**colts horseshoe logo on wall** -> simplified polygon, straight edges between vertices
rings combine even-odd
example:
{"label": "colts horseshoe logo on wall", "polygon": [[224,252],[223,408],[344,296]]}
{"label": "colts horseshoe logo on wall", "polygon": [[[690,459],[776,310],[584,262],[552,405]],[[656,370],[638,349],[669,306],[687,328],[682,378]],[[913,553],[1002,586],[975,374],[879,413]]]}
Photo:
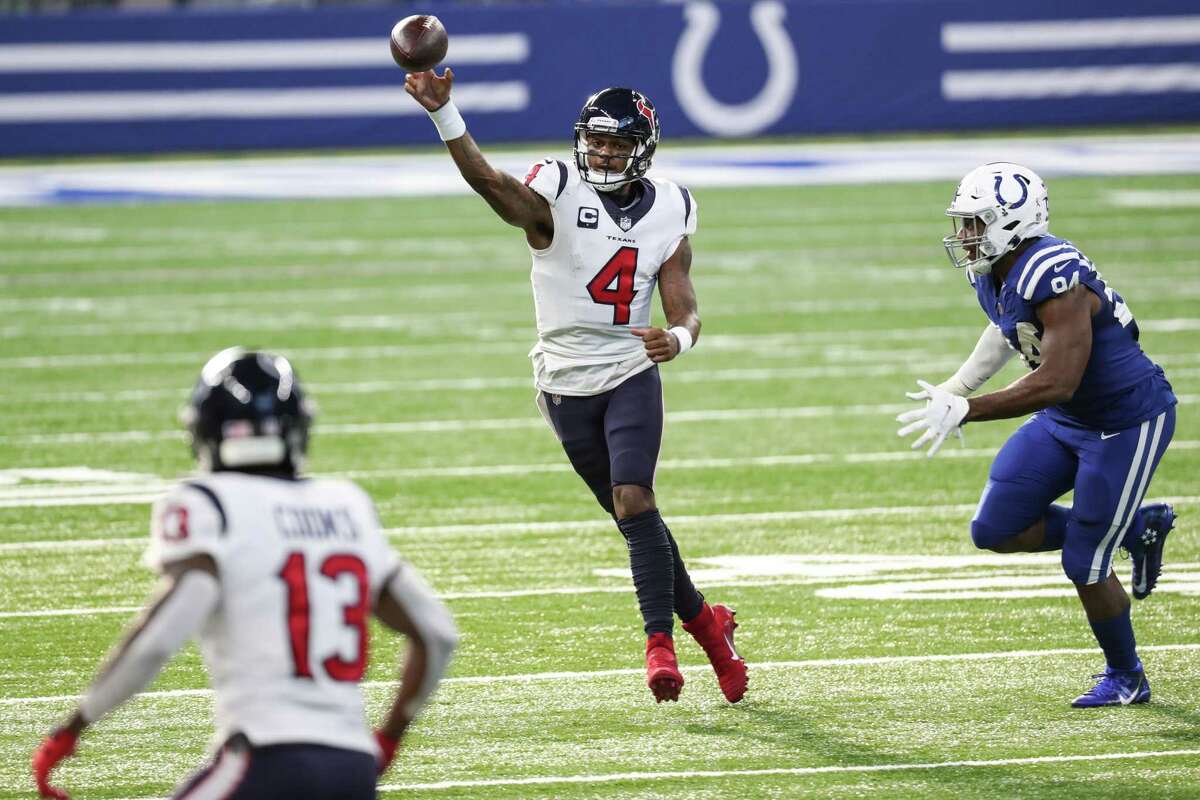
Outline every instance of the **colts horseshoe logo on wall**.
{"label": "colts horseshoe logo on wall", "polygon": [[719,136],[750,136],[766,130],[786,113],[793,99],[798,82],[798,65],[793,45],[782,23],[787,13],[783,3],[770,0],[755,3],[750,10],[751,25],[765,51],[768,72],[766,81],[755,97],[741,104],[726,104],[715,99],[704,84],[702,70],[704,57],[719,27],[720,13],[714,4],[707,2],[688,3],[684,8],[685,28],[676,46],[672,63],[673,86],[678,102],[693,123],[708,133]]}

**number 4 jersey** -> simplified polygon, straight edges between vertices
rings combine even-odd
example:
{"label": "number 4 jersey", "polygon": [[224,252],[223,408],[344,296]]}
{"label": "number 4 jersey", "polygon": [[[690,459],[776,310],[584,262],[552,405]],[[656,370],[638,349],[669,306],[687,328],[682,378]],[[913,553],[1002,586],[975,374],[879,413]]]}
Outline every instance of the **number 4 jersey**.
{"label": "number 4 jersey", "polygon": [[620,208],[613,198],[579,179],[578,171],[561,161],[550,159],[534,164],[524,182],[549,202],[553,214],[554,237],[549,247],[532,251],[532,276],[539,343],[531,350],[537,388],[550,393],[570,395],[595,395],[613,388],[627,378],[652,366],[641,339],[630,333],[630,327],[649,327],[651,320],[651,302],[660,267],[673,254],[683,238],[696,232],[697,212],[695,201],[686,189],[668,181],[640,178],[641,196],[628,208]]}
{"label": "number 4 jersey", "polygon": [[1120,295],[1107,285],[1090,261],[1069,242],[1049,235],[1041,237],[1020,255],[998,289],[991,276],[978,277],[966,270],[983,310],[1032,370],[1041,365],[1041,340],[1044,330],[1035,310],[1038,305],[1063,294],[1080,284],[1100,297],[1101,309],[1092,319],[1092,342],[1090,356],[1080,383],[1071,400],[1046,410],[1049,417],[1065,424],[1108,430],[1126,429],[1154,417],[1176,402],[1161,369],[1146,356],[1139,344],[1139,330],[1132,313]]}
{"label": "number 4 jersey", "polygon": [[198,554],[208,554],[216,563],[221,594],[219,605],[198,633],[199,644],[215,691],[216,745],[240,731],[255,745],[301,742],[377,753],[366,722],[358,683],[365,673],[368,651],[368,621],[382,587],[399,570],[412,570],[395,556],[383,538],[372,502],[362,490],[348,481],[307,479],[291,480],[224,472],[204,476],[179,485],[155,505],[147,564],[161,572],[169,563]]}

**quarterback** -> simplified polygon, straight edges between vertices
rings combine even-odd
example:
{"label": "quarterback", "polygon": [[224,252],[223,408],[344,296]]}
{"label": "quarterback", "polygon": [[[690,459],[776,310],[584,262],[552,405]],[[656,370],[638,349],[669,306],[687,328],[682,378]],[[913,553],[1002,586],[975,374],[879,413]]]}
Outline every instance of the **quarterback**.
{"label": "quarterback", "polygon": [[[185,413],[201,475],[176,486],[154,507],[147,563],[163,576],[161,593],[115,651],[67,722],[51,733],[33,755],[33,772],[41,797],[67,798],[66,792],[48,783],[54,766],[74,753],[81,732],[149,684],[172,655],[195,633],[215,692],[215,759],[177,790],[175,798],[373,800],[377,776],[387,769],[405,729],[438,685],[458,638],[451,616],[414,569],[392,553],[382,534],[373,504],[361,489],[348,481],[300,478],[311,418],[308,401],[288,361],[281,356],[232,348],[215,355],[203,369]],[[408,637],[409,649],[400,686],[382,726],[373,734],[367,726],[359,685],[368,661],[369,614]]]}
{"label": "quarterback", "polygon": [[[708,605],[692,583],[676,543],[658,511],[654,486],[664,415],[658,365],[686,353],[699,338],[700,322],[690,271],[692,251],[689,239],[697,227],[697,205],[688,190],[671,182],[647,177],[660,136],[659,116],[649,98],[628,88],[606,88],[587,99],[574,127],[574,165],[550,158],[532,165],[523,181],[493,168],[482,155],[450,97],[454,72],[448,68],[441,77],[431,71],[408,74],[405,89],[426,109],[465,180],[505,222],[522,229],[532,256],[532,279],[538,339],[531,353],[539,406],[577,472],[616,523],[627,543],[634,584],[646,632],[647,683],[658,702],[677,699],[683,684],[673,646],[673,613],[705,650],[727,700],[740,701],[748,683],[745,663],[733,648],[734,612],[724,605]],[[650,327],[650,304],[657,283],[669,328]]]}
{"label": "quarterback", "polygon": [[[1149,597],[1160,575],[1165,541],[1176,520],[1172,507],[1164,503],[1141,505],[1144,495],[1174,432],[1176,399],[1162,371],[1139,347],[1139,328],[1128,305],[1076,246],[1049,233],[1049,204],[1044,182],[1030,169],[1008,162],[980,165],[963,178],[947,211],[955,232],[942,241],[953,265],[964,270],[989,321],[973,353],[954,376],[936,387],[920,380],[921,391],[907,395],[925,406],[900,415],[900,436],[922,431],[913,448],[930,442],[930,456],[964,423],[1032,415],[1004,444],[992,465],[970,531],[977,547],[998,552],[1061,551],[1062,568],[1075,587],[1107,664],[1094,686],[1072,702],[1076,708],[1148,702],[1151,690],[1137,653],[1128,596],[1111,567],[1118,546],[1131,554],[1133,597]],[[1032,370],[1000,391],[968,398],[1016,353]],[[1053,502],[1070,490],[1075,494],[1070,508]]]}

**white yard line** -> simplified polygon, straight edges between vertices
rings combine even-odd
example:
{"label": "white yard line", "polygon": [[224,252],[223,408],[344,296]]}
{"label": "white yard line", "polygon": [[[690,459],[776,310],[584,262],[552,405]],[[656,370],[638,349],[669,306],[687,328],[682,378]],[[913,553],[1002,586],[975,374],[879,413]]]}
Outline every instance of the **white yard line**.
{"label": "white yard line", "polygon": [[[783,671],[819,668],[888,666],[900,664],[951,663],[1053,657],[1098,656],[1097,647],[945,654],[872,656],[848,658],[832,658],[750,663],[752,671]],[[590,680],[621,676],[644,676],[644,668],[634,668],[581,671],[562,671],[501,675],[449,677],[442,682],[446,685],[488,685],[512,683],[516,684],[563,680]],[[28,697],[0,698],[0,706],[15,706],[45,703],[57,703],[78,700],[78,694]],[[140,693],[138,697],[152,700],[182,697],[208,697],[213,693],[209,688],[152,691]],[[1139,652],[1200,651],[1200,643],[1139,646]],[[370,690],[393,688],[397,683],[393,681],[363,681],[362,688]],[[711,668],[707,665],[681,666],[681,672],[692,674],[708,674]]]}
{"label": "white yard line", "polygon": [[[910,517],[961,514],[975,511],[977,503],[956,504],[811,509],[806,510],[695,515],[668,515],[668,523],[672,526],[777,522],[791,522],[808,520],[839,521],[870,517]],[[473,536],[500,536],[513,533],[595,530],[608,530],[614,525],[609,519],[586,519],[500,523],[482,523],[384,528],[384,533],[393,538],[465,534]],[[108,547],[145,547],[146,538],[130,536],[104,539],[44,540],[0,543],[0,553],[33,550],[57,550],[100,549]],[[1183,505],[1200,504],[1200,495],[1192,496],[1154,496],[1155,501]]]}
{"label": "white yard line", "polygon": [[112,606],[108,607],[88,607],[0,612],[0,619],[39,618],[67,616],[71,617],[94,616],[117,614],[132,614],[142,609],[144,606]]}
{"label": "white yard line", "polygon": [[[381,784],[376,789],[383,793],[514,786],[602,784],[607,783],[672,780],[694,780],[835,774],[856,774],[903,771],[920,771],[950,769],[974,769],[1013,766],[1036,766],[1046,764],[1080,763],[1179,757],[1200,755],[1200,749],[1173,750],[1050,756],[915,763],[877,764],[844,766],[786,767],[738,770],[703,770],[608,773],[585,775],[536,776],[521,778],[504,778],[473,780],[452,780],[429,783]],[[159,800],[161,798],[145,796],[117,800]]]}
{"label": "white yard line", "polygon": [[[671,383],[690,384],[821,379],[825,378],[876,377],[914,374],[910,364],[889,364],[841,366],[837,365],[792,368],[754,368],[680,371],[671,375]],[[534,392],[532,376],[517,377],[471,378],[400,379],[337,383],[306,383],[306,387],[314,397],[391,393],[423,393],[433,391],[467,392],[512,389]],[[181,402],[188,396],[191,388],[182,386],[168,389],[129,389],[109,391],[56,392],[0,395],[0,400],[30,402],[42,404],[63,403],[67,404],[157,401],[171,399]],[[926,360],[921,366],[928,371],[953,370],[962,362],[960,357]],[[975,329],[960,328],[954,330],[965,335]],[[1172,377],[1180,372],[1172,370]]]}
{"label": "white yard line", "polygon": [[[827,357],[832,347],[839,352],[858,349],[882,363],[891,354],[919,356],[922,364],[930,357],[961,360],[968,354],[931,354],[928,349],[896,351],[872,349],[868,346],[883,341],[915,342],[924,341],[942,342],[948,337],[963,337],[963,349],[971,346],[970,337],[982,330],[983,322],[961,326],[932,326],[897,329],[831,329],[807,332],[729,335],[714,334],[703,337],[706,351],[735,352],[747,351],[779,357],[816,352]],[[287,356],[297,362],[431,358],[465,354],[495,353],[524,355],[533,342],[532,336],[498,341],[489,333],[479,341],[397,345],[369,345],[326,347],[304,347],[287,350]],[[151,352],[84,353],[0,358],[0,370],[96,368],[115,366],[194,366],[202,363],[212,353],[176,352]],[[1170,333],[1200,328],[1200,322],[1193,318],[1168,318],[1138,323],[1143,329]],[[1155,361],[1165,366],[1180,365],[1194,366],[1200,362],[1200,355],[1193,353],[1155,355]]]}
{"label": "white yard line", "polygon": [[[597,594],[628,594],[632,590],[626,582],[620,585],[600,586],[554,587],[541,589],[502,590],[488,591],[439,593],[438,597],[445,601],[522,598],[529,597],[575,596]],[[132,615],[141,610],[144,606],[106,606],[0,612],[0,620],[13,619],[38,619],[60,617],[78,617],[120,615]],[[778,586],[825,585],[850,579],[818,578],[773,578],[769,579],[733,579],[705,581],[705,587],[740,588],[760,588]],[[905,577],[934,579],[934,574],[910,574]],[[863,580],[862,576],[855,576],[853,580]]]}
{"label": "white yard line", "polygon": [[[267,256],[301,258],[329,256],[353,263],[358,259],[375,269],[391,257],[391,276],[440,274],[455,275],[485,270],[495,275],[497,266],[515,276],[528,269],[528,258],[518,239],[505,234],[467,234],[455,239],[429,236],[387,237],[334,237],[225,238],[215,232],[204,250],[188,249],[187,244],[130,244],[122,239],[119,243],[64,247],[9,248],[0,252],[0,266],[32,271],[40,267],[77,263],[94,263],[99,259],[127,264],[145,263],[155,270],[167,263],[212,262],[216,257],[235,262]],[[1104,227],[1093,228],[1086,239],[1087,250],[1130,248],[1141,255],[1156,245],[1190,250],[1197,237],[1171,234],[1186,229],[1186,225],[1165,215],[1163,219],[1143,221],[1134,236]],[[784,220],[770,224],[743,221],[728,224],[717,232],[721,249],[710,248],[698,257],[703,267],[712,256],[724,253],[731,243],[740,243],[739,257],[780,250],[794,241],[797,227]],[[147,307],[153,298],[173,308],[200,305],[227,307],[254,302],[278,306],[284,297],[316,293],[318,289],[295,289],[273,293],[249,289],[235,295],[206,292],[144,295],[114,295],[111,299],[117,308]],[[830,263],[842,258],[879,263],[880,249],[842,243],[861,229],[849,211],[850,222],[822,224],[819,229],[802,231],[804,257]],[[913,262],[923,257],[936,264],[932,255],[942,234],[936,216],[919,223],[881,223],[871,228],[882,240],[891,242],[885,258]],[[349,291],[370,300],[370,290],[338,288],[342,300],[350,300]],[[0,301],[0,311],[13,307],[8,300]],[[330,267],[326,275],[338,275],[336,268]],[[1076,225],[1087,224],[1075,214]]]}
{"label": "white yard line", "polygon": [[[907,362],[849,365],[835,364],[807,367],[769,367],[674,371],[669,378],[670,384],[687,384],[880,377],[900,375],[931,374],[956,368],[964,360],[957,355],[922,359],[919,373]],[[423,393],[433,391],[471,392],[512,389],[533,392],[532,376],[504,377],[421,378],[328,383],[307,383],[307,388],[315,397],[392,393]],[[155,402],[166,400],[181,402],[187,397],[191,386],[95,391],[0,394],[0,401],[51,404]],[[843,341],[860,336],[871,337],[876,341],[926,339],[938,339],[951,336],[967,337],[977,331],[977,325],[918,329],[897,329],[877,332],[852,330],[833,338]],[[1200,363],[1200,356],[1183,354],[1159,357],[1155,361],[1169,368],[1169,378],[1192,377],[1200,373],[1200,368],[1179,365]],[[723,351],[738,349],[738,342],[724,343],[721,336],[705,343]],[[780,338],[773,336],[771,340],[741,346],[778,346]],[[821,332],[804,337],[807,341],[828,339]],[[1189,324],[1200,326],[1200,321],[1188,320]]]}
{"label": "white yard line", "polygon": [[[143,484],[108,487],[101,485],[52,485],[33,483],[0,488],[0,508],[121,505],[152,503],[173,484],[165,479],[147,479]],[[665,459],[659,462],[660,469],[673,471],[718,469],[803,467],[837,464],[870,464],[921,461],[926,457],[922,452],[901,449],[893,451],[854,453],[811,453],[745,457],[690,459]],[[356,480],[463,478],[499,479],[540,474],[570,474],[573,470],[566,460],[542,463],[477,465],[450,467],[419,467],[340,471],[318,475]],[[942,451],[939,458],[959,460],[994,458],[994,448],[953,448]],[[1170,448],[1176,452],[1200,449],[1200,440],[1173,441]],[[63,543],[41,542],[27,545],[51,549],[71,547]],[[0,551],[19,545],[0,543]]]}
{"label": "white yard line", "polygon": [[1118,207],[1168,209],[1185,209],[1200,208],[1200,190],[1187,189],[1177,190],[1115,190],[1107,192],[1105,197],[1110,204]]}
{"label": "white yard line", "polygon": [[[853,453],[825,453],[785,454],[768,456],[692,459],[663,459],[658,462],[659,470],[717,469],[751,467],[784,467],[844,463],[862,464],[925,460],[924,452],[906,449],[897,451]],[[462,477],[481,477],[573,472],[573,468],[565,461],[561,463],[491,465],[457,467],[405,468],[343,471],[330,475],[357,480],[383,478]],[[954,459],[994,458],[996,448],[956,448],[940,451],[939,455]],[[1200,449],[1200,440],[1172,441],[1170,448],[1177,451]]]}
{"label": "white yard line", "polygon": [[[625,594],[630,592],[629,575],[623,570],[616,570],[621,579],[620,585],[597,585],[528,589],[438,593],[438,597],[445,601],[588,595],[593,594]],[[781,586],[826,585],[871,580],[872,575],[862,574],[838,576],[754,577],[749,576],[712,579],[704,577],[706,566],[703,559],[697,559],[693,573],[708,587],[737,588],[763,588]],[[52,609],[42,609],[0,612],[0,619],[31,619],[119,615],[133,615],[145,606],[99,606]],[[1001,561],[995,569],[975,572],[961,571],[955,573],[955,579],[980,580],[1001,577],[1017,579],[1003,569],[1007,566]],[[939,573],[914,572],[901,565],[894,570],[896,577],[909,581],[938,579]],[[1048,566],[1030,555],[1025,566],[1036,569]],[[1022,578],[1042,580],[1044,575],[1021,575]]]}
{"label": "white yard line", "polygon": [[[550,433],[546,423],[540,416],[532,415],[514,418],[486,418],[438,419],[393,422],[327,423],[318,428],[319,436],[443,433],[489,430],[506,431],[517,429],[544,429]],[[894,414],[907,409],[911,404],[894,403],[873,405],[775,407],[751,409],[718,409],[670,412],[668,420],[671,424],[762,419],[788,419],[823,418],[838,415],[879,415]],[[47,434],[16,434],[0,436],[0,444],[61,444],[135,443],[186,439],[185,432],[177,429],[160,430],[137,430],[102,432],[74,432]]]}
{"label": "white yard line", "polygon": [[[911,403],[826,405],[733,409],[715,409],[668,412],[668,422],[673,425],[697,423],[760,420],[808,419],[853,416],[875,416],[895,414],[911,408]],[[326,423],[318,428],[319,436],[390,435],[440,433],[456,433],[468,431],[510,431],[518,429],[548,429],[544,420],[536,415],[515,418],[470,418],[392,422]],[[186,436],[183,430],[130,430],[126,431],[15,434],[0,436],[0,444],[81,445],[184,440]],[[1179,404],[1189,405],[1200,399],[1200,395],[1179,394]]]}
{"label": "white yard line", "polygon": [[[963,513],[975,510],[976,504],[820,509],[793,511],[699,515],[670,515],[670,523],[677,525],[715,523],[790,521],[806,519],[839,520],[858,517],[909,516],[925,514]],[[384,533],[393,538],[463,534],[479,536],[515,533],[590,530],[606,530],[614,526],[611,520],[600,518],[504,523],[484,523],[384,528]],[[142,536],[103,539],[45,540],[0,543],[0,553],[33,550],[55,550],[100,549],[110,547],[145,547],[148,541]],[[1167,498],[1168,502],[1182,503],[1190,500],[1200,502],[1199,496],[1193,498]]]}
{"label": "white yard line", "polygon": [[977,768],[1140,759],[1200,755],[1200,749],[1182,749],[1178,750],[1075,755],[920,763],[882,764],[844,766],[838,765],[812,767],[774,768],[739,770],[709,770],[636,772],[587,775],[543,776],[478,780],[454,780],[429,783],[389,784],[378,785],[380,792],[409,791],[431,791],[447,789],[572,784],[596,784],[620,782],[808,775]]}

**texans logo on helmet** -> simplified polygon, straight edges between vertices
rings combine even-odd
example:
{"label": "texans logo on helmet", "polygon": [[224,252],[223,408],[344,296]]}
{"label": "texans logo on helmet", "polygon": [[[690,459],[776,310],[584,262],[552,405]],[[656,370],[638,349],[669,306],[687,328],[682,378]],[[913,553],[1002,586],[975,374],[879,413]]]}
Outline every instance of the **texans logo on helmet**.
{"label": "texans logo on helmet", "polygon": [[654,115],[653,108],[647,105],[644,99],[639,98],[636,103],[639,114],[643,116],[653,125],[654,121]]}

